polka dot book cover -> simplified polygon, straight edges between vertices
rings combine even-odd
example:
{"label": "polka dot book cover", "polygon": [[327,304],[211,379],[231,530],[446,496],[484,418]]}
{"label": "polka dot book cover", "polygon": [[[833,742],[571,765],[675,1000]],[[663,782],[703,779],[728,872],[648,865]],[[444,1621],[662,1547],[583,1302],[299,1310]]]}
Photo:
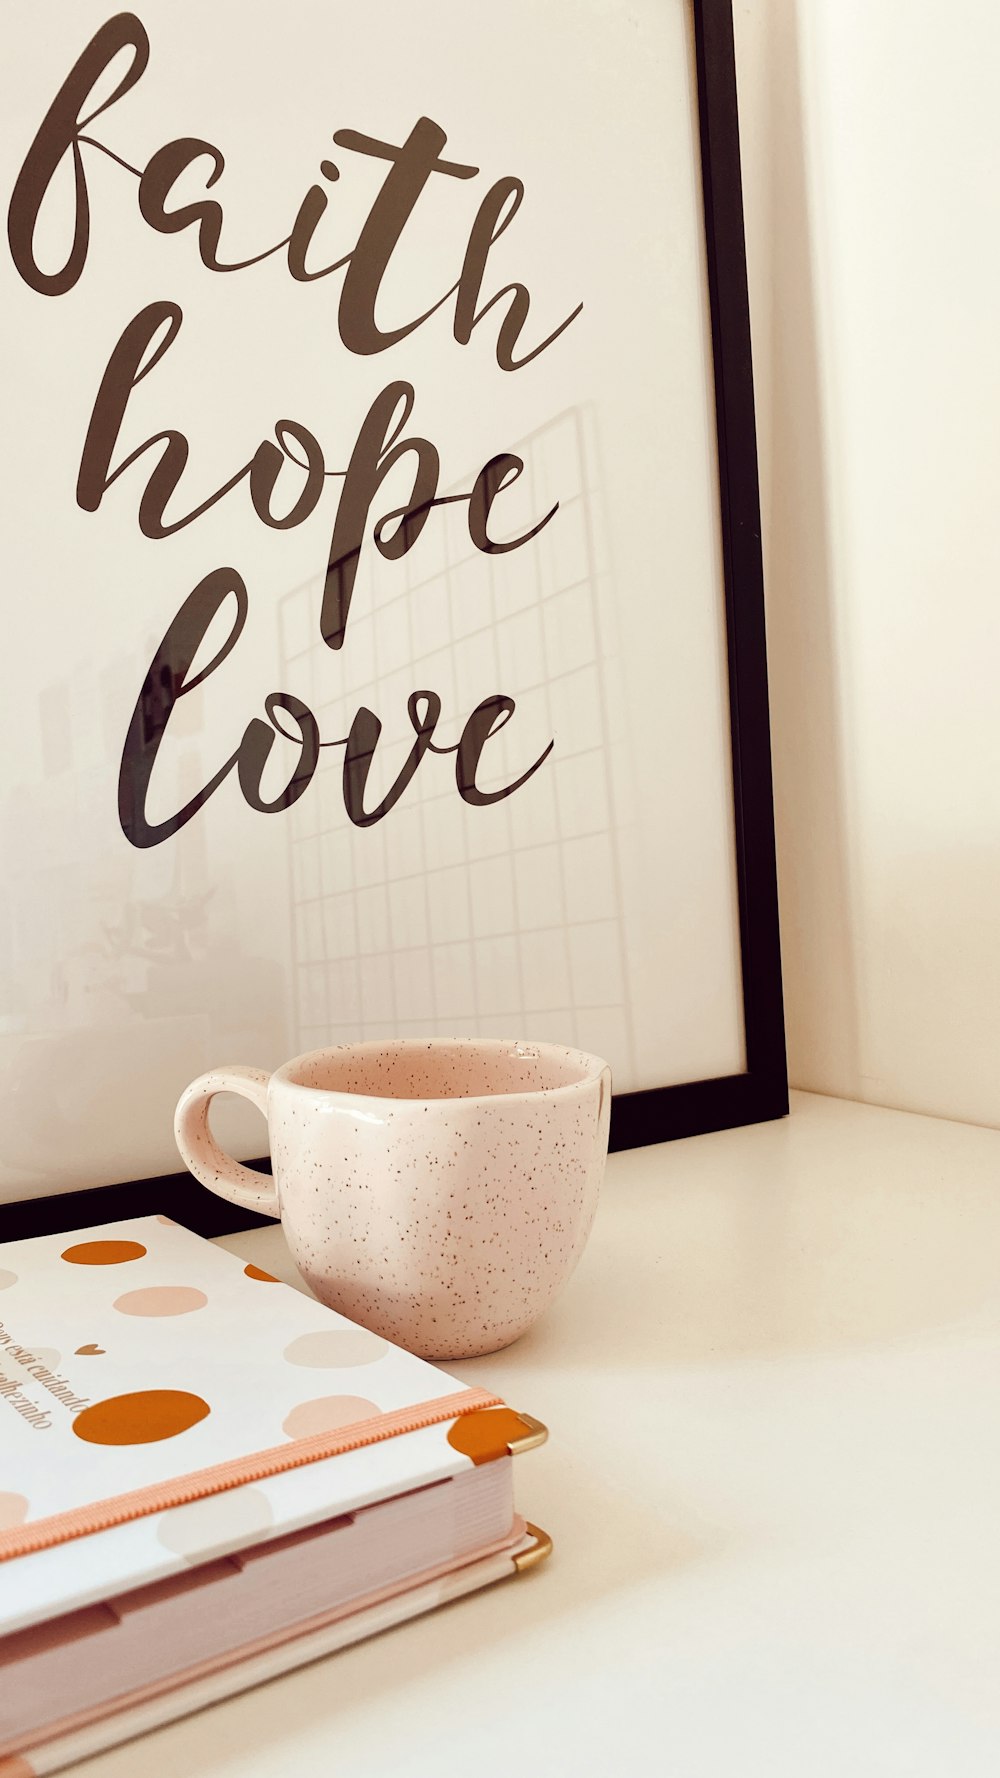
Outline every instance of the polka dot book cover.
{"label": "polka dot book cover", "polygon": [[[37,1773],[65,1762],[38,1750],[52,1741],[52,1697],[59,1696],[64,1733],[120,1738],[122,1725],[160,1696],[160,1721],[200,1686],[200,1701],[247,1683],[250,1655],[269,1672],[300,1659],[311,1635],[333,1646],[513,1570],[540,1537],[514,1513],[511,1454],[541,1440],[545,1430],[482,1389],[473,1389],[163,1217],[147,1218],[0,1246],[0,1682],[0,1715],[0,1759],[18,1757]],[[127,1623],[128,1658],[109,1646]],[[198,1611],[191,1610],[192,1575],[200,1580]]]}

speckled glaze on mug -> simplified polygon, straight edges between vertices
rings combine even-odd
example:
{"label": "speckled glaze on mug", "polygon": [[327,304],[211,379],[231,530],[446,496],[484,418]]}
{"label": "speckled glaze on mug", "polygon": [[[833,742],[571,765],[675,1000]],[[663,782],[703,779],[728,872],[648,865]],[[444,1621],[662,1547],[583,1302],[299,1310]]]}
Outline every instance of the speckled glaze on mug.
{"label": "speckled glaze on mug", "polygon": [[[280,1218],[296,1264],[319,1299],[348,1317],[426,1358],[451,1359],[493,1352],[515,1341],[547,1308],[578,1262],[592,1225],[607,1153],[611,1100],[611,1071],[602,1059],[555,1045],[499,1040],[406,1040],[368,1042],[311,1052],[287,1063],[270,1076],[247,1066],[218,1069],[191,1083],[178,1104],[174,1131],[183,1160],[201,1183],[237,1205]],[[273,1180],[241,1166],[218,1147],[208,1127],[208,1103],[220,1091],[248,1096],[268,1119]]]}

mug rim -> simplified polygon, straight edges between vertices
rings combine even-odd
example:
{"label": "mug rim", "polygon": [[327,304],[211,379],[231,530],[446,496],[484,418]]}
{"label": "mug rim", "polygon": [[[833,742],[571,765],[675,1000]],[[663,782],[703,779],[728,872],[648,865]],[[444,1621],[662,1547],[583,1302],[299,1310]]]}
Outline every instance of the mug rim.
{"label": "mug rim", "polygon": [[[268,1089],[276,1084],[312,1099],[363,1099],[375,1104],[399,1107],[418,1104],[461,1105],[491,1104],[506,1100],[563,1097],[578,1093],[611,1072],[609,1062],[595,1055],[567,1045],[529,1039],[457,1036],[453,1038],[422,1038],[412,1037],[364,1040],[336,1045],[321,1046],[289,1059],[271,1073]],[[532,1087],[496,1093],[457,1094],[449,1096],[430,1094],[413,1098],[338,1088],[308,1086],[289,1077],[302,1064],[338,1054],[370,1054],[433,1049],[441,1046],[495,1054],[513,1049],[542,1057],[576,1058],[581,1066],[580,1078],[549,1087]]]}

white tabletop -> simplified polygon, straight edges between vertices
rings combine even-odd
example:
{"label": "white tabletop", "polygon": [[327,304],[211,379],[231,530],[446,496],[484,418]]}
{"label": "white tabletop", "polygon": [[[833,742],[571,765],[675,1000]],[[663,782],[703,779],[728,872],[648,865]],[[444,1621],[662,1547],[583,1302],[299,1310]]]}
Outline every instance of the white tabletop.
{"label": "white tabletop", "polygon": [[[518,1504],[555,1537],[555,1555],[539,1569],[84,1764],[84,1778],[509,1778],[512,1773],[707,1778],[997,1778],[1000,1763],[1000,1132],[798,1094],[789,1121],[613,1156],[593,1239],[564,1297],[535,1331],[506,1353],[449,1367],[464,1380],[486,1384],[550,1426],[549,1445],[517,1461]],[[296,1276],[276,1229],[229,1237],[224,1245],[288,1278]]]}

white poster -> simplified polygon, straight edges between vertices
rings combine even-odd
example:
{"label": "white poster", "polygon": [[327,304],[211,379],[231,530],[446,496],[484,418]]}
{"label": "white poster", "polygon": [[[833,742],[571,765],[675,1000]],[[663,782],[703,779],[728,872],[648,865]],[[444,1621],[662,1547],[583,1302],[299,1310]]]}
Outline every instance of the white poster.
{"label": "white poster", "polygon": [[[390,1034],[498,1034],[567,1042],[607,1057],[619,1091],[739,1073],[745,1064],[714,396],[691,23],[686,0],[511,0],[502,13],[453,0],[294,1],[268,10],[217,0],[192,8],[145,0],[134,14],[63,0],[5,11],[0,149],[9,238],[0,260],[5,353],[3,453],[3,866],[0,926],[0,1198],[13,1199],[176,1170],[171,1111],[186,1081],[214,1063],[274,1064],[314,1046]],[[219,1135],[246,1157],[266,1145],[253,1111],[220,1106]]]}

